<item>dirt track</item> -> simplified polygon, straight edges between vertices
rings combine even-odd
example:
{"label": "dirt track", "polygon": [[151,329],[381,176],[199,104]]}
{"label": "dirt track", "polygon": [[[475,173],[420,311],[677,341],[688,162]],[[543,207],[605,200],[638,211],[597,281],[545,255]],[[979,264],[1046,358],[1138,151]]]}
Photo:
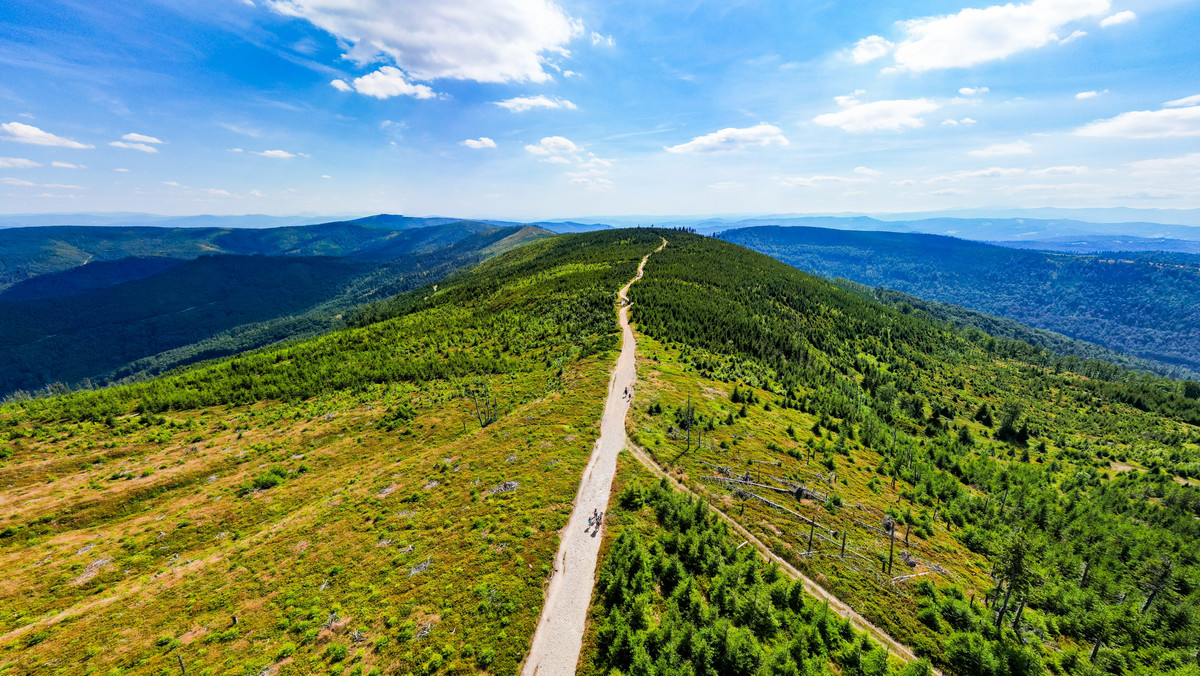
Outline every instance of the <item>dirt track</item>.
{"label": "dirt track", "polygon": [[[548,587],[545,602],[522,673],[528,676],[554,676],[575,674],[595,579],[595,570],[602,536],[587,524],[594,510],[603,510],[608,505],[618,454],[626,446],[625,420],[630,404],[625,391],[632,392],[636,374],[636,343],[628,321],[627,294],[633,283],[640,279],[650,254],[646,255],[639,266],[637,274],[619,293],[620,304],[619,319],[622,332],[622,348],[612,375],[601,423],[601,433],[582,478],[570,517],[555,558],[555,570]],[[667,244],[665,239],[657,251]]]}

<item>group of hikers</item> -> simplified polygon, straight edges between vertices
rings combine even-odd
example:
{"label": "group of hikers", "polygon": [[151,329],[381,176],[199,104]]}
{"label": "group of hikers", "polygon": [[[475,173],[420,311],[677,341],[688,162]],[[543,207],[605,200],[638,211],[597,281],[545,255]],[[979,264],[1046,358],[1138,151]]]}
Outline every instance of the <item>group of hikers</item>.
{"label": "group of hikers", "polygon": [[629,387],[626,387],[624,391],[624,398],[627,399],[632,400],[632,395],[631,391]]}
{"label": "group of hikers", "polygon": [[585,532],[594,527],[596,532],[598,532],[600,527],[603,523],[604,513],[594,509],[593,514],[588,520],[588,525],[585,529]]}

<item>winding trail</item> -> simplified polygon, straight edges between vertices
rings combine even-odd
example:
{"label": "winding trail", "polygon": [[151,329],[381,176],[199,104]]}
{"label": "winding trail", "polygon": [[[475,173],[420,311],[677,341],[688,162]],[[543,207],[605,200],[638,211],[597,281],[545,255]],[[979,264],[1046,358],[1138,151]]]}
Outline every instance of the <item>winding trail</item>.
{"label": "winding trail", "polygon": [[[602,536],[587,525],[593,510],[604,510],[608,505],[618,454],[626,445],[625,418],[631,403],[625,392],[632,389],[636,375],[636,342],[628,318],[627,295],[631,285],[642,278],[645,265],[651,254],[647,254],[640,263],[635,277],[619,291],[618,297],[621,302],[619,321],[622,332],[622,348],[611,377],[608,394],[601,422],[601,431],[580,484],[571,514],[555,558],[555,571],[548,586],[545,602],[522,673],[527,676],[554,676],[575,674],[595,580],[595,572]],[[664,238],[656,253],[668,244]]]}

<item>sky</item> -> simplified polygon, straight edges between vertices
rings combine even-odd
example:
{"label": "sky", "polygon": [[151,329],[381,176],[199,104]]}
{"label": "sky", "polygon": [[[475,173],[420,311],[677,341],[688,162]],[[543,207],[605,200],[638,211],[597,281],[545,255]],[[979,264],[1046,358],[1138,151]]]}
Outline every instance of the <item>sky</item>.
{"label": "sky", "polygon": [[166,214],[395,214],[532,219],[630,214],[872,213],[992,207],[1200,208],[1200,0],[1035,0],[1005,4],[957,1],[429,0],[126,0],[122,2],[7,0],[0,4],[0,213],[139,212]]}

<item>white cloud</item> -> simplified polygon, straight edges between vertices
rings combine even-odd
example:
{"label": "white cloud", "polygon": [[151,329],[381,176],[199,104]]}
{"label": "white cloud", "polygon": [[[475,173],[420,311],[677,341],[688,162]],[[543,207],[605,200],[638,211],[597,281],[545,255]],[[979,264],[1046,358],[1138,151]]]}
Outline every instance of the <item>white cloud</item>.
{"label": "white cloud", "polygon": [[411,96],[418,99],[430,99],[436,96],[433,90],[426,85],[409,82],[403,71],[392,66],[385,66],[372,73],[356,78],[353,82],[354,89],[361,94],[381,99],[385,99],[400,95]]}
{"label": "white cloud", "polygon": [[1101,27],[1108,27],[1123,24],[1137,19],[1137,15],[1133,11],[1125,10],[1111,15],[1103,19],[1100,23]]}
{"label": "white cloud", "polygon": [[325,174],[320,176],[323,179],[332,179],[332,176]]}
{"label": "white cloud", "polygon": [[1088,35],[1087,31],[1080,30],[1076,30],[1067,37],[1060,40],[1058,43],[1064,45],[1079,39]]}
{"label": "white cloud", "polygon": [[912,179],[902,179],[889,182],[891,185],[900,186],[910,186],[915,185],[916,181]]}
{"label": "white cloud", "polygon": [[592,45],[595,46],[606,46],[611,47],[615,46],[615,39],[611,36],[606,36],[593,31],[590,36]]}
{"label": "white cloud", "polygon": [[566,155],[570,155],[582,152],[583,149],[578,146],[568,139],[560,136],[543,137],[538,145],[526,145],[525,150],[535,155],[546,157],[561,157]]}
{"label": "white cloud", "polygon": [[970,151],[970,156],[981,157],[993,157],[1019,155],[1029,154],[1033,152],[1032,146],[1027,142],[1023,140],[1019,140],[1011,143],[998,143],[979,150]]}
{"label": "white cloud", "polygon": [[52,167],[60,168],[77,169],[85,169],[85,166],[61,161],[53,161],[51,164]]}
{"label": "white cloud", "polygon": [[957,91],[963,96],[973,96],[989,92],[991,90],[985,86],[983,87],[962,87]]}
{"label": "white cloud", "polygon": [[800,176],[784,177],[779,180],[781,185],[792,187],[804,187],[815,188],[822,184],[831,184],[862,183],[871,181],[870,179],[845,177],[833,175],[815,175],[813,176]]}
{"label": "white cloud", "polygon": [[155,137],[136,133],[128,133],[122,136],[123,140],[137,143],[158,144],[164,143],[163,141]]}
{"label": "white cloud", "polygon": [[734,189],[744,187],[741,183],[730,181],[724,181],[715,183],[709,185],[709,188],[720,190]]}
{"label": "white cloud", "polygon": [[1165,189],[1149,188],[1118,195],[1116,196],[1121,198],[1144,199],[1166,199],[1185,196],[1187,193]]}
{"label": "white cloud", "polygon": [[774,145],[787,146],[789,143],[778,127],[763,122],[752,127],[744,128],[725,128],[712,133],[694,138],[689,142],[664,148],[668,153],[704,153],[738,151],[750,148]]}
{"label": "white cloud", "polygon": [[864,64],[884,56],[895,46],[889,41],[878,35],[873,35],[862,39],[857,42],[851,51],[850,57],[856,64]]}
{"label": "white cloud", "polygon": [[958,172],[958,176],[964,178],[1004,177],[1016,176],[1024,173],[1024,170],[1019,168],[1006,168],[994,167],[988,169]]}
{"label": "white cloud", "polygon": [[819,115],[812,121],[823,126],[838,127],[847,132],[857,133],[879,131],[896,131],[908,128],[918,128],[924,126],[924,121],[921,116],[939,109],[942,105],[929,99],[911,99],[889,100],[861,103],[853,96],[834,97],[841,109],[836,112]]}
{"label": "white cloud", "polygon": [[[1016,53],[1062,42],[1057,33],[1068,24],[1108,13],[1110,0],[1034,0],[1025,4],[995,5],[981,9],[967,8],[955,14],[915,19],[898,23],[905,37],[894,49],[895,68],[916,72],[965,67],[1006,58]],[[1072,34],[1067,41],[1080,36]]]}
{"label": "white cloud", "polygon": [[331,86],[340,91],[344,92],[348,92],[353,91],[353,87],[342,79],[335,79],[330,82]]}
{"label": "white cloud", "polygon": [[477,139],[467,139],[460,142],[460,145],[473,149],[495,148],[497,145],[494,140],[488,137],[481,137]]}
{"label": "white cloud", "polygon": [[1163,107],[1183,107],[1200,105],[1200,95],[1194,95],[1166,102]]}
{"label": "white cloud", "polygon": [[1200,153],[1191,153],[1180,157],[1143,160],[1133,162],[1129,165],[1137,175],[1170,176],[1182,173],[1200,173]]}
{"label": "white cloud", "polygon": [[1017,186],[1014,190],[1022,192],[1060,192],[1076,190],[1085,190],[1094,189],[1100,187],[1098,184],[1090,183],[1045,183],[1041,184],[1028,184]]}
{"label": "white cloud", "polygon": [[1187,104],[1200,102],[1191,100],[1197,97],[1190,97],[1169,103],[1186,105],[1186,107],[1170,107],[1154,111],[1133,111],[1120,114],[1112,118],[1094,121],[1077,129],[1074,134],[1091,137],[1108,137],[1141,139],[1200,136],[1200,106]]}
{"label": "white cloud", "polygon": [[1078,100],[1084,100],[1098,97],[1100,94],[1100,92],[1093,90],[1089,91],[1079,92],[1075,94],[1074,98]]}
{"label": "white cloud", "polygon": [[28,144],[78,149],[87,149],[95,147],[46,132],[37,127],[17,122],[8,122],[0,125],[0,129],[7,135],[0,137],[0,140],[5,140]]}
{"label": "white cloud", "polygon": [[297,154],[282,150],[275,149],[277,150],[269,150],[252,153],[254,154],[269,158],[284,159],[292,158],[297,156]]}
{"label": "white cloud", "polygon": [[1029,174],[1033,176],[1068,175],[1079,175],[1089,173],[1089,169],[1085,166],[1072,165],[1070,166],[1057,166],[1034,170],[1030,170]]}
{"label": "white cloud", "polygon": [[185,188],[187,187],[175,181],[163,181],[162,184],[170,187],[181,188]]}
{"label": "white cloud", "polygon": [[969,126],[978,123],[975,119],[969,117],[965,117],[960,119],[947,119],[942,121],[941,126]]}
{"label": "white cloud", "polygon": [[556,98],[552,99],[543,95],[516,97],[493,103],[514,113],[525,112],[535,108],[558,109],[568,109],[573,110],[577,108],[575,104],[567,100]]}
{"label": "white cloud", "polygon": [[232,197],[233,195],[229,192],[225,190],[221,189],[210,189],[204,189],[201,191],[211,195],[225,197]]}
{"label": "white cloud", "polygon": [[34,186],[38,185],[28,180],[6,177],[0,179],[0,183],[6,185],[27,187],[30,186]]}
{"label": "white cloud", "polygon": [[142,143],[130,143],[123,141],[114,141],[109,144],[110,146],[120,148],[136,150],[147,153],[157,153],[158,151],[156,147]]}
{"label": "white cloud", "polygon": [[863,166],[859,166],[854,169],[854,172],[862,175],[873,176],[879,176],[883,172],[876,170]]}
{"label": "white cloud", "polygon": [[386,57],[415,78],[426,81],[443,78],[489,82],[527,81],[544,82],[551,77],[542,67],[550,57],[566,54],[568,42],[584,33],[582,23],[566,14],[554,0],[440,0],[436,2],[397,2],[393,0],[272,0],[269,5],[278,13],[303,19],[332,34],[348,45],[347,58],[364,65]]}
{"label": "white cloud", "polygon": [[942,189],[928,193],[933,196],[944,197],[957,197],[966,195],[964,191],[956,189]]}
{"label": "white cloud", "polygon": [[21,158],[5,157],[0,157],[0,168],[32,168],[41,166],[40,163],[30,160]]}
{"label": "white cloud", "polygon": [[128,168],[114,168],[113,172],[124,173],[130,173],[131,169],[130,171]]}

